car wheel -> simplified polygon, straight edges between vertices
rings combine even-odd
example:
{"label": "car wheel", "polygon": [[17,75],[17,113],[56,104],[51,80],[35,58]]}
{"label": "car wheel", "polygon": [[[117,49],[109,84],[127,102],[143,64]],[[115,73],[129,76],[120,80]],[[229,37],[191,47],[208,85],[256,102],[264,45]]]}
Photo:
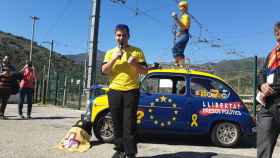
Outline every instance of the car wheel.
{"label": "car wheel", "polygon": [[95,125],[94,123],[93,130],[95,135],[97,139],[103,142],[109,143],[112,142],[114,136],[113,135],[113,125],[112,118],[109,112],[103,114],[97,119]]}
{"label": "car wheel", "polygon": [[240,136],[240,130],[239,126],[233,123],[227,122],[220,122],[222,123],[217,123],[212,130],[211,135],[211,139],[214,144],[218,146],[227,147],[231,147],[235,145],[239,142]]}

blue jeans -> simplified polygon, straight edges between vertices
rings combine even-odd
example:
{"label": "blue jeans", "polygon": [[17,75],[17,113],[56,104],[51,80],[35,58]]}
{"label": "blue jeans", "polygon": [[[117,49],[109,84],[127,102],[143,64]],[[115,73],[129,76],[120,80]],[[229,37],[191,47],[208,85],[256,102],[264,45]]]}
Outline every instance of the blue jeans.
{"label": "blue jeans", "polygon": [[31,115],[32,105],[32,99],[33,89],[31,88],[21,88],[19,91],[20,98],[19,99],[18,111],[19,115],[22,115],[23,103],[24,103],[25,95],[27,98],[27,116],[30,116]]}
{"label": "blue jeans", "polygon": [[173,56],[174,58],[176,57],[180,57],[184,58],[185,57],[184,55],[184,51],[189,40],[189,33],[190,32],[186,31],[182,33],[181,34],[178,38],[177,36],[177,38],[173,48],[172,49]]}

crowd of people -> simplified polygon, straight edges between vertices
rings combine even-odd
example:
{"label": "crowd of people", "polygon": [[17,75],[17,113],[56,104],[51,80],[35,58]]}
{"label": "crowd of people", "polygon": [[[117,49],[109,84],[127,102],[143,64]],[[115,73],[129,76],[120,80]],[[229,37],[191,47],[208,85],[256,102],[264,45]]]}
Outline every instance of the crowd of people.
{"label": "crowd of people", "polygon": [[0,96],[1,100],[0,111],[0,119],[7,119],[9,118],[5,116],[5,110],[10,96],[19,93],[18,113],[18,117],[22,119],[25,118],[22,113],[23,105],[26,96],[28,105],[27,110],[27,119],[31,119],[32,101],[33,91],[36,79],[36,77],[35,70],[30,61],[27,61],[25,66],[19,71],[18,70],[17,72],[15,67],[11,62],[9,56],[4,56],[1,62],[0,67]]}

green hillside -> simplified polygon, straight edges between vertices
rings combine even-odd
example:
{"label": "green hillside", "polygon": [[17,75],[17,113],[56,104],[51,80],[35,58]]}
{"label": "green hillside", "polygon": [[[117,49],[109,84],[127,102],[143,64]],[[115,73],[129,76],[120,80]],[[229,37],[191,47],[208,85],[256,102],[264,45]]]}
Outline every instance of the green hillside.
{"label": "green hillside", "polygon": [[[251,58],[246,58],[238,60],[225,60],[217,63],[212,66],[213,69],[215,74],[221,77],[235,89],[238,93],[243,94],[252,94],[253,90],[253,75],[254,69],[253,71],[254,63],[254,59],[253,57]],[[263,58],[258,58],[257,65],[257,71],[259,72],[264,62],[264,58],[262,57]]]}
{"label": "green hillside", "polygon": [[[19,71],[24,65],[26,60],[29,60],[30,44],[30,40],[23,37],[18,36],[0,31],[0,60],[6,55],[10,56],[12,62],[16,67]],[[62,55],[57,52],[53,52],[52,59],[52,65],[51,69],[53,74],[58,73],[61,75],[67,75],[73,78],[82,78],[84,71],[84,65],[71,59],[66,55]],[[35,66],[40,78],[45,74],[47,70],[48,65],[49,53],[49,49],[46,48],[40,45],[35,42],[33,46],[32,61],[34,66]],[[99,72],[97,78],[101,81],[103,80]],[[45,73],[44,72],[44,65],[45,67]]]}
{"label": "green hillside", "polygon": [[[13,64],[19,69],[25,64],[25,61],[29,59],[30,45],[31,41],[23,37],[13,35],[9,33],[0,32],[0,54],[1,58],[6,55],[9,55]],[[53,70],[57,72],[67,72],[71,73],[75,71],[79,70],[79,64],[75,64],[75,62],[66,58],[65,56],[60,54],[54,51],[52,60],[53,64]],[[32,60],[34,65],[39,73],[42,73],[44,68],[44,64],[47,68],[49,55],[49,50],[39,45],[35,42],[33,49]]]}

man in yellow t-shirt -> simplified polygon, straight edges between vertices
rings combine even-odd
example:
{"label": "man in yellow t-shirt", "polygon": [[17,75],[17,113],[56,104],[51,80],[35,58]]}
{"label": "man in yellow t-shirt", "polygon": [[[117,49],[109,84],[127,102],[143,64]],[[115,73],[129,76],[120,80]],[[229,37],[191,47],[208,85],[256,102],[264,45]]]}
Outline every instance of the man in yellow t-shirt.
{"label": "man in yellow t-shirt", "polygon": [[176,35],[176,40],[172,49],[173,56],[175,59],[175,64],[182,67],[185,63],[185,60],[184,51],[189,40],[190,18],[190,17],[187,12],[188,10],[188,5],[187,1],[180,1],[178,5],[179,9],[181,12],[180,20],[177,16],[175,12],[172,13],[172,17],[174,18],[178,31]]}
{"label": "man in yellow t-shirt", "polygon": [[102,72],[110,77],[110,82],[108,96],[109,104],[112,116],[113,123],[114,129],[114,142],[116,151],[112,158],[134,158],[137,152],[136,137],[136,117],[137,107],[139,99],[139,85],[138,80],[139,74],[143,74],[147,73],[148,69],[146,65],[145,58],[143,53],[141,49],[135,47],[128,44],[128,40],[130,36],[128,26],[123,24],[118,24],[115,29],[115,39],[118,46],[106,52],[103,63],[102,68]]}

